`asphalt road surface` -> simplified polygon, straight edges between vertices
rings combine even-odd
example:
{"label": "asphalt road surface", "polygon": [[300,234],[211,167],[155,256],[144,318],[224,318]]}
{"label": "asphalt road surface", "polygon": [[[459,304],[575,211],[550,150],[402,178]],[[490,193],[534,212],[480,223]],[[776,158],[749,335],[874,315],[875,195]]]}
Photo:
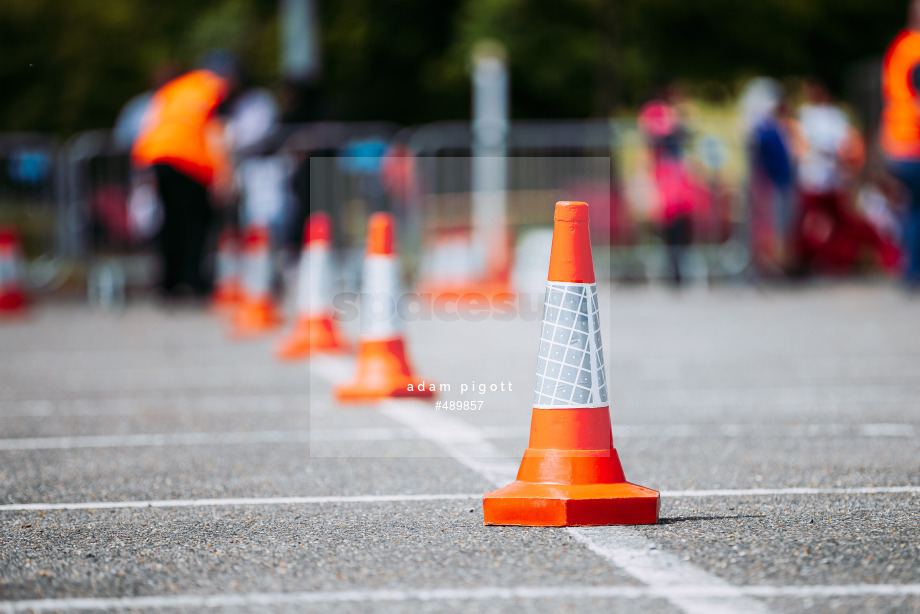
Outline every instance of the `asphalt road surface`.
{"label": "asphalt road surface", "polygon": [[481,494],[513,479],[528,435],[540,321],[530,312],[510,321],[417,319],[406,326],[411,355],[420,379],[450,386],[439,397],[442,402],[477,401],[477,410],[438,410],[433,401],[393,401],[374,406],[340,407],[332,400],[332,385],[351,376],[350,357],[281,365],[271,353],[281,333],[257,340],[230,341],[224,323],[212,314],[138,304],[121,314],[98,313],[80,305],[40,305],[27,322],[0,325],[0,613],[77,611],[364,612],[920,612],[920,301],[883,285],[843,285],[790,290],[721,289],[677,295],[663,290],[601,288],[601,306],[615,442],[629,480],[662,491],[661,521],[655,526],[563,529],[482,526]]}

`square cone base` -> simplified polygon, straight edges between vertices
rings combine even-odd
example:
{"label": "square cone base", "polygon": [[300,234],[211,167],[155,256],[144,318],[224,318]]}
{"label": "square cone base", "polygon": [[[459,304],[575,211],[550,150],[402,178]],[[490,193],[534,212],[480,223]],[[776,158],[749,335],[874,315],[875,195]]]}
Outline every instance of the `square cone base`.
{"label": "square cone base", "polygon": [[484,520],[486,525],[547,526],[584,526],[657,524],[660,508],[659,492],[627,482],[618,483],[565,485],[516,481],[506,487],[485,494],[483,498]]}
{"label": "square cone base", "polygon": [[273,302],[267,300],[263,301],[247,301],[240,306],[233,316],[231,336],[235,338],[243,338],[257,336],[273,330],[281,326],[283,320]]}
{"label": "square cone base", "polygon": [[280,360],[291,361],[306,359],[313,353],[336,354],[347,353],[351,348],[342,340],[336,326],[331,318],[325,317],[314,318],[308,317],[303,317],[296,320],[293,332],[276,348],[276,355]]}
{"label": "square cone base", "polygon": [[243,299],[241,290],[238,284],[233,282],[226,282],[217,286],[214,290],[211,297],[210,308],[214,311],[221,312],[238,308]]}
{"label": "square cone base", "polygon": [[[413,375],[407,360],[404,341],[400,338],[378,340],[365,340],[360,343],[358,349],[356,378],[350,383],[337,387],[334,392],[336,399],[341,402],[358,402],[380,400],[390,398],[432,398],[436,393],[429,389],[418,390],[417,385],[425,379]],[[409,390],[410,384],[414,390]]]}

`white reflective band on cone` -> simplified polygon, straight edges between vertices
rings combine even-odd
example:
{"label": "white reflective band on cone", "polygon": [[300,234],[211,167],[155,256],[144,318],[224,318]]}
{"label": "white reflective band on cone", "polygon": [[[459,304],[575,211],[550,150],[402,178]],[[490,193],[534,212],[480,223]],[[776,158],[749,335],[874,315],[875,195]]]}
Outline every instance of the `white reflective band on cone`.
{"label": "white reflective band on cone", "polygon": [[225,281],[233,279],[239,275],[239,258],[237,254],[229,250],[220,250],[217,255],[216,270],[216,277],[218,281]]}
{"label": "white reflective band on cone", "polygon": [[17,265],[17,260],[11,255],[7,256],[0,254],[0,287],[5,286],[9,286],[13,287],[18,285],[19,277],[19,268]]}
{"label": "white reflective band on cone", "polygon": [[266,248],[255,253],[251,252],[244,254],[242,265],[242,286],[247,297],[263,297],[268,296],[270,290],[271,278],[271,263],[269,253]]}
{"label": "white reflective band on cone", "polygon": [[545,409],[572,407],[601,407],[609,405],[599,320],[596,284],[547,282],[545,306],[534,393],[534,407]]}
{"label": "white reflective band on cone", "polygon": [[361,316],[361,334],[364,339],[390,339],[400,334],[402,330],[402,322],[396,307],[400,296],[399,263],[394,256],[367,255],[364,264],[360,310]]}
{"label": "white reflective band on cone", "polygon": [[332,261],[330,250],[324,245],[314,245],[303,250],[298,274],[297,301],[298,313],[302,315],[315,316],[326,314],[332,311],[333,292]]}

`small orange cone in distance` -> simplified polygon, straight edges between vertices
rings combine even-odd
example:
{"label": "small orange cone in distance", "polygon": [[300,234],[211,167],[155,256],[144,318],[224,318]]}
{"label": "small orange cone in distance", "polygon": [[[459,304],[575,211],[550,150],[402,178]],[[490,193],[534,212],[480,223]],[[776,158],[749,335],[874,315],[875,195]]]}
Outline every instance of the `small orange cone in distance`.
{"label": "small orange cone in distance", "polygon": [[232,334],[237,337],[257,335],[276,328],[281,324],[282,320],[271,292],[271,265],[268,230],[264,226],[252,225],[246,229],[243,241],[242,260],[242,299],[233,317],[234,328]]}
{"label": "small orange cone in distance", "polygon": [[556,204],[553,238],[536,381],[530,438],[516,480],[512,484],[483,496],[484,522],[489,525],[555,526],[649,524],[657,523],[660,505],[659,492],[627,482],[612,439],[604,360],[602,351],[595,280],[588,225],[588,206],[584,203],[562,201]]}
{"label": "small orange cone in distance", "polygon": [[306,357],[315,352],[333,353],[348,351],[348,345],[343,341],[337,324],[333,318],[333,287],[331,253],[331,225],[329,217],[324,211],[312,214],[305,225],[303,246],[298,275],[297,302],[298,313],[291,333],[278,348],[277,355],[283,360],[293,360]]}
{"label": "small orange cone in distance", "polygon": [[377,212],[369,219],[367,250],[364,265],[362,287],[361,322],[361,333],[357,355],[356,375],[353,382],[336,388],[335,395],[339,401],[354,402],[377,400],[392,397],[406,397],[429,398],[435,395],[428,388],[430,381],[422,391],[417,389],[420,379],[414,376],[407,357],[402,332],[402,322],[395,307],[399,294],[399,263],[395,253],[394,225],[391,215]]}
{"label": "small orange cone in distance", "polygon": [[22,255],[19,234],[16,228],[12,226],[1,226],[0,231],[0,319],[14,319],[25,315],[28,307],[28,298],[22,284]]}
{"label": "small orange cone in distance", "polygon": [[216,265],[216,277],[214,291],[212,297],[212,307],[216,310],[223,311],[237,306],[241,300],[242,296],[239,271],[240,267],[239,238],[238,234],[233,228],[225,228],[220,234],[218,239]]}

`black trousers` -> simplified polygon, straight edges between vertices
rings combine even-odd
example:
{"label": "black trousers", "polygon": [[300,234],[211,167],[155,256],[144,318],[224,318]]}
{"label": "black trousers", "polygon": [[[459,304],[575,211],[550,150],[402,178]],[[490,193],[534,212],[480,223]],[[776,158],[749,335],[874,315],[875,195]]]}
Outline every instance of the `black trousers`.
{"label": "black trousers", "polygon": [[686,215],[678,215],[664,225],[662,232],[667,251],[670,267],[670,280],[676,286],[682,285],[683,277],[681,267],[681,261],[686,247],[692,243],[692,219]]}
{"label": "black trousers", "polygon": [[212,215],[208,190],[206,186],[167,164],[154,164],[154,169],[159,194],[163,208],[163,222],[159,238],[159,244],[162,270],[161,291],[167,296],[175,294],[184,285],[197,296],[205,296],[211,291],[211,278],[205,271],[205,251]]}

